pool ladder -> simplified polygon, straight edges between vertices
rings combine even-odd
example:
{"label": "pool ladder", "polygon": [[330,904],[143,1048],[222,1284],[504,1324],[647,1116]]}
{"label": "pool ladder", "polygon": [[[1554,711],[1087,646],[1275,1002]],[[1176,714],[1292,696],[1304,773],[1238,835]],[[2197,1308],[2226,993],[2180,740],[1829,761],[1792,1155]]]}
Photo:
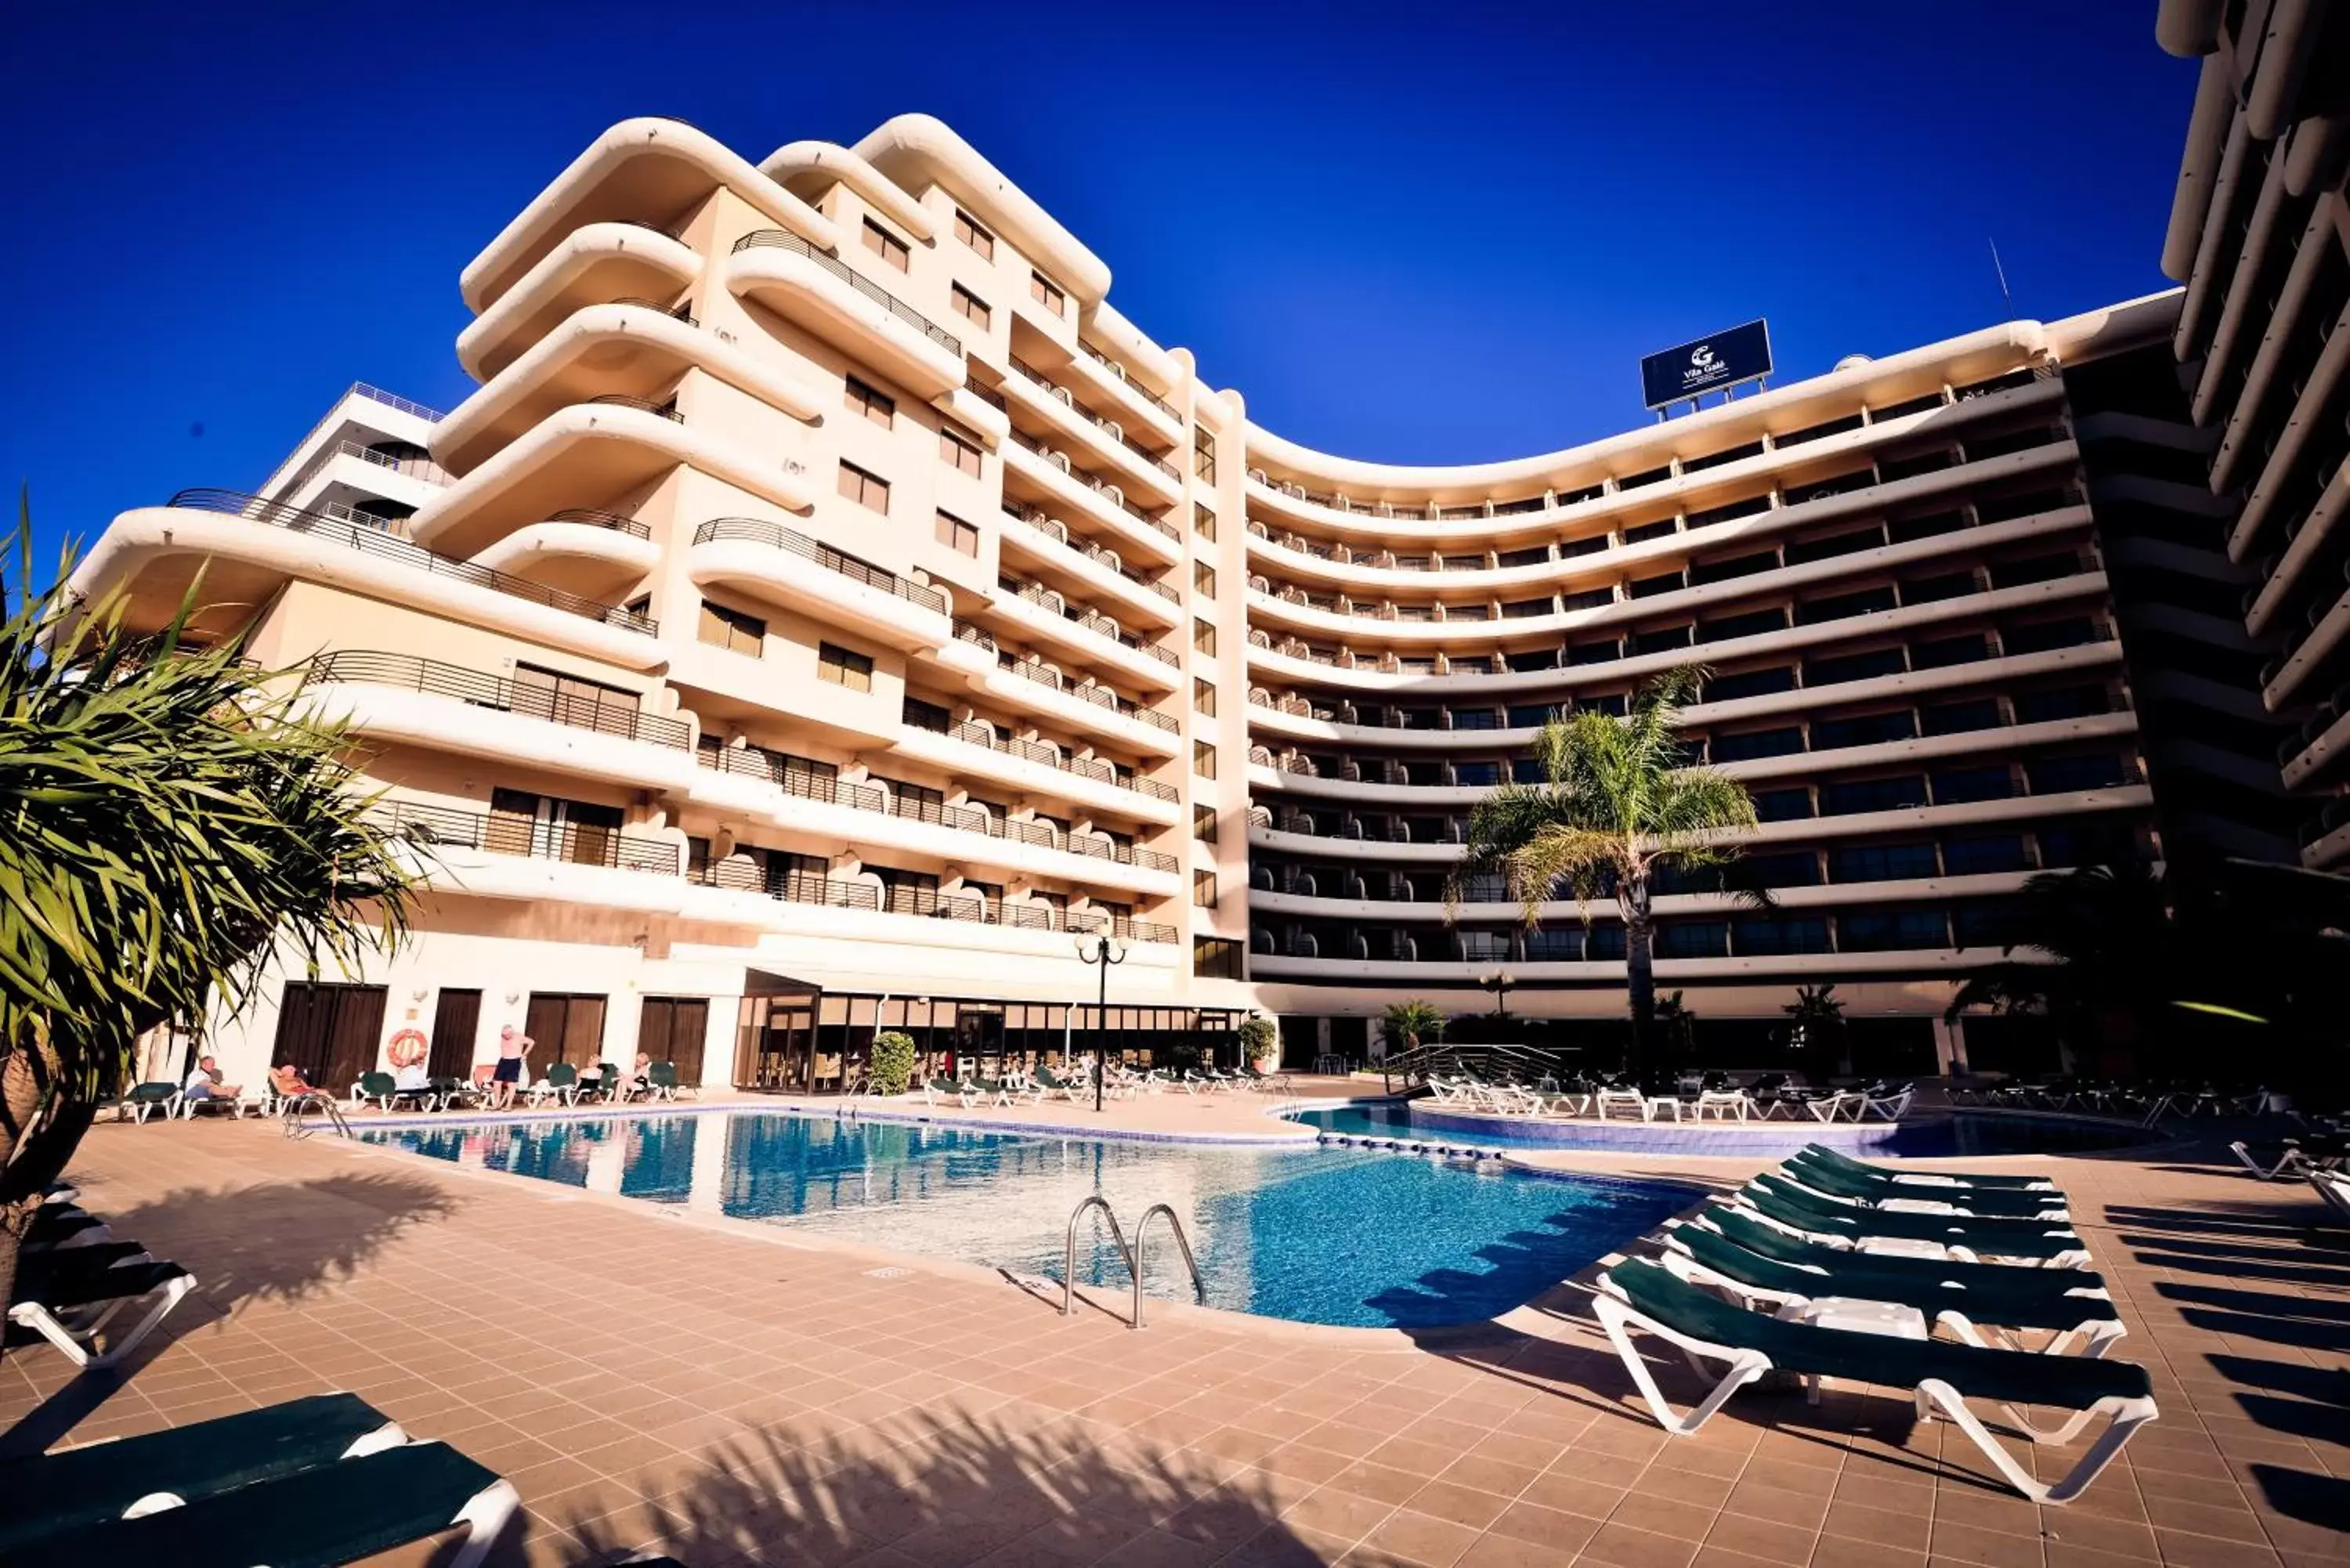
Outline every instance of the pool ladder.
{"label": "pool ladder", "polygon": [[1147,1263],[1147,1243],[1151,1220],[1163,1214],[1189,1271],[1198,1302],[1206,1303],[1204,1283],[1180,1220],[1169,1204],[1159,1203],[1146,1210],[1136,1228],[1130,1247],[1108,1200],[1097,1193],[1084,1199],[1072,1212],[1066,1233],[1062,1314],[1065,1318],[1073,1313],[1078,1223],[1090,1210],[1098,1209],[1108,1224],[1120,1256],[1129,1271],[1133,1284],[1130,1328],[1139,1329],[1145,1327],[1143,1283]]}

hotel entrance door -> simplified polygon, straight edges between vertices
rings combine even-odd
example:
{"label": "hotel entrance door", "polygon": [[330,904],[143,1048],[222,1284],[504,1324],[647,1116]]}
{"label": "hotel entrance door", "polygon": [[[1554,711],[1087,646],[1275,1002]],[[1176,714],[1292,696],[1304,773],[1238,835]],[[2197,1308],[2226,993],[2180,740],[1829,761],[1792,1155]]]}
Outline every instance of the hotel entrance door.
{"label": "hotel entrance door", "polygon": [[745,991],[739,1006],[734,1085],[741,1089],[798,1094],[811,1093],[818,989],[782,976],[752,970],[746,976]]}

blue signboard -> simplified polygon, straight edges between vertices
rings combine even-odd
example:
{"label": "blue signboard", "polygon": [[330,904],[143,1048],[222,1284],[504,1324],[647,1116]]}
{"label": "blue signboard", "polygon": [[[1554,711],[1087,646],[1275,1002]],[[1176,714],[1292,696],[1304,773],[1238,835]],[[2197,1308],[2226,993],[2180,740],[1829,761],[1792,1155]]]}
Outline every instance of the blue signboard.
{"label": "blue signboard", "polygon": [[1643,358],[1640,364],[1645,405],[1653,410],[1771,374],[1773,367],[1766,321],[1760,319]]}

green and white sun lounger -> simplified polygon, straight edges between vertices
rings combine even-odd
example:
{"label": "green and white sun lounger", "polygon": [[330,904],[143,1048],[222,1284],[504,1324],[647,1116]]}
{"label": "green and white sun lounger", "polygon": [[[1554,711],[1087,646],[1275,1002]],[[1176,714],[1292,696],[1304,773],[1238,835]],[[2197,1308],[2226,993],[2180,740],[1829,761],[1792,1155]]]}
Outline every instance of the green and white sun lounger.
{"label": "green and white sun lounger", "polygon": [[2080,1235],[2063,1223],[1899,1212],[1842,1205],[1764,1176],[1756,1176],[1734,1198],[1764,1218],[1805,1236],[1851,1247],[1876,1239],[1935,1243],[1965,1261],[2011,1259],[2049,1266],[2086,1267],[2089,1256]]}
{"label": "green and white sun lounger", "polygon": [[1798,1156],[1783,1163],[1780,1176],[1830,1198],[1874,1208],[1889,1207],[1920,1212],[1949,1211],[1985,1218],[2013,1218],[2065,1220],[2071,1216],[2061,1193],[2002,1190],[1924,1188],[1855,1176],[1835,1166]]}
{"label": "green and white sun lounger", "polygon": [[1853,1251],[1794,1236],[1751,1210],[1726,1204],[1715,1204],[1698,1216],[1697,1222],[1721,1232],[1752,1252],[1800,1266],[1830,1266],[1840,1261],[1866,1260],[1871,1270],[1897,1280],[2033,1290],[2059,1297],[2077,1289],[2104,1290],[2102,1275],[2085,1267],[2056,1269]]}
{"label": "green and white sun lounger", "polygon": [[[1759,1253],[1701,1220],[1666,1230],[1664,1266],[1679,1279],[1721,1290],[1750,1309],[1771,1310],[1834,1299],[1892,1303],[1915,1309],[1969,1345],[2004,1349],[2027,1349],[2008,1330],[2032,1330],[2054,1335],[2038,1353],[2102,1355],[2126,1333],[2106,1290],[2084,1282],[2058,1293],[2040,1282],[2089,1278],[2074,1271],[2019,1270],[1976,1264],[1968,1283],[1876,1268],[1879,1260],[1867,1254],[1809,1249],[1821,1262],[1798,1263]],[[1746,1231],[1768,1231],[1750,1220]],[[1945,1272],[1969,1265],[1944,1264]]]}
{"label": "green and white sun lounger", "polygon": [[[1835,1377],[1914,1392],[1921,1419],[1939,1409],[1973,1442],[2009,1484],[2035,1503],[2062,1504],[2079,1495],[2120,1451],[2135,1430],[2158,1416],[2147,1369],[2128,1362],[1984,1348],[1782,1321],[1729,1304],[1641,1260],[1615,1265],[1599,1278],[1594,1310],[1653,1415],[1671,1436],[1693,1437],[1738,1389],[1777,1369],[1807,1378]],[[2002,1403],[2009,1417],[2033,1442],[2067,1444],[2101,1415],[2107,1426],[2071,1470],[2054,1483],[2042,1482],[1998,1441],[1966,1404],[1971,1397]],[[1716,1386],[1685,1416],[1675,1413],[1631,1338],[1636,1329],[1676,1345],[1701,1376],[1715,1376],[1706,1363],[1727,1364]],[[2074,1412],[2060,1428],[2044,1432],[2016,1414],[2020,1406],[2048,1406]]]}
{"label": "green and white sun lounger", "polygon": [[20,1501],[0,1519],[0,1560],[14,1561],[16,1552],[45,1538],[178,1506],[406,1442],[402,1429],[355,1394],[338,1393],[304,1398],[183,1427],[0,1462],[0,1493]]}
{"label": "green and white sun lounger", "polygon": [[[9,1326],[26,1328],[50,1341],[80,1368],[102,1369],[119,1363],[140,1344],[194,1285],[194,1277],[177,1264],[149,1260],[91,1269],[70,1268],[31,1280],[6,1310]],[[99,1335],[125,1307],[151,1299],[152,1303],[126,1333],[108,1336],[105,1351],[96,1350]]]}
{"label": "green and white sun lounger", "polygon": [[246,1568],[261,1563],[282,1568],[348,1563],[460,1527],[468,1533],[451,1568],[477,1568],[520,1504],[515,1490],[491,1471],[441,1442],[403,1445],[245,1486],[132,1518],[116,1519],[42,1539],[7,1555],[10,1568],[88,1568],[97,1563],[168,1563],[172,1568]]}
{"label": "green and white sun lounger", "polygon": [[1795,1158],[1827,1164],[1856,1177],[1873,1178],[1903,1185],[1942,1187],[1947,1186],[2015,1191],[2055,1191],[2054,1184],[2048,1178],[2020,1173],[1936,1172],[1897,1170],[1856,1159],[1824,1144],[1814,1143],[1805,1146]]}

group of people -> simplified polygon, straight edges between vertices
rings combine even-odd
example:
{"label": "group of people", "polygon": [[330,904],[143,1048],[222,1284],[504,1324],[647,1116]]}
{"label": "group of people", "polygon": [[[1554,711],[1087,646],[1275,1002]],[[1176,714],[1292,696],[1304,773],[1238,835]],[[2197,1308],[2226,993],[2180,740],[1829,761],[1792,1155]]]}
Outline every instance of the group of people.
{"label": "group of people", "polygon": [[[510,1109],[521,1086],[528,1081],[527,1059],[537,1042],[511,1024],[500,1028],[498,1057],[483,1085],[489,1093],[489,1109]],[[215,1097],[234,1100],[241,1096],[241,1085],[223,1084],[214,1058],[206,1054],[189,1075],[182,1088],[190,1099]],[[332,1093],[310,1083],[299,1066],[288,1062],[271,1069],[271,1086],[276,1095],[288,1099],[304,1095]],[[422,1054],[395,1067],[394,1086],[401,1091],[422,1091],[432,1082]],[[650,1055],[639,1052],[634,1063],[634,1081],[639,1091],[650,1088]]]}

